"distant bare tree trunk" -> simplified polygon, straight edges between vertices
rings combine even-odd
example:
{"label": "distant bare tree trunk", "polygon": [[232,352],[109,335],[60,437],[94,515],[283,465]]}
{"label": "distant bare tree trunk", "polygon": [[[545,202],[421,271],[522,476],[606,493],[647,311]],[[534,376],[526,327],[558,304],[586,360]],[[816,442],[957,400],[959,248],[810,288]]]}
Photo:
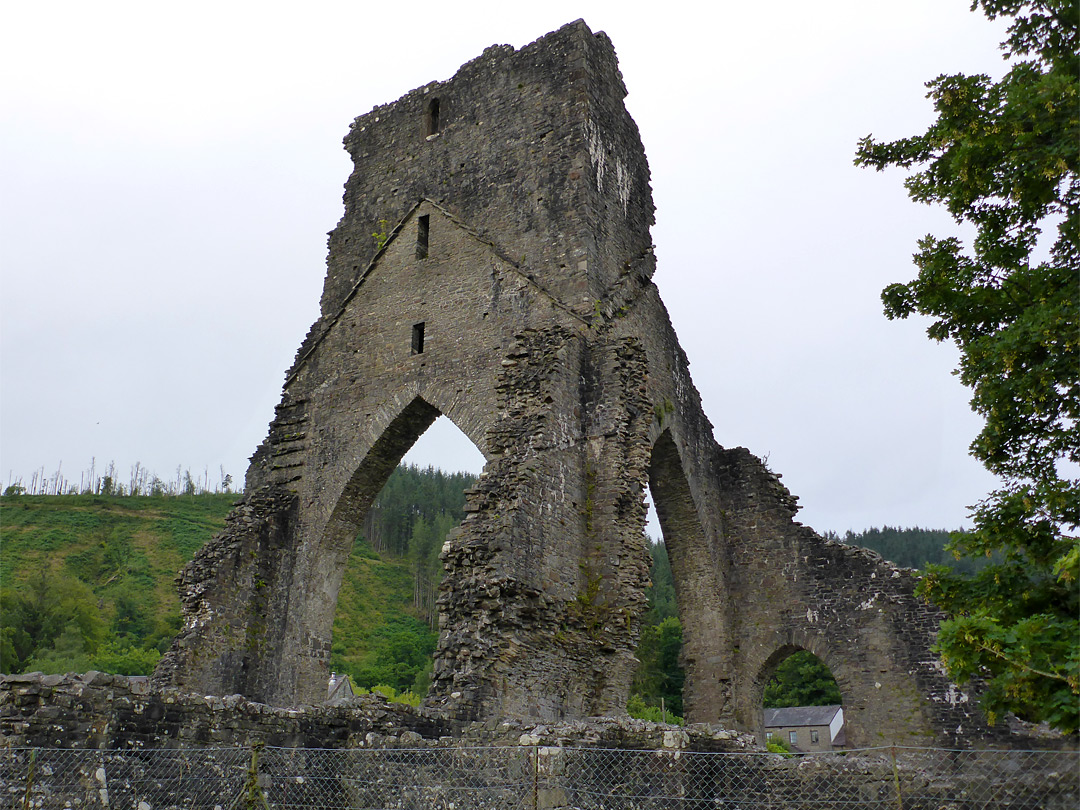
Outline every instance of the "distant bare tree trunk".
{"label": "distant bare tree trunk", "polygon": [[383,549],[381,533],[376,519],[378,515],[378,507],[373,505],[368,511],[364,518],[362,525],[362,532],[364,537],[376,552],[382,553]]}
{"label": "distant bare tree trunk", "polygon": [[417,572],[414,577],[414,607],[421,612],[425,620],[431,628],[435,629],[437,622],[437,617],[434,609],[437,592],[437,585],[431,580]]}
{"label": "distant bare tree trunk", "polygon": [[130,495],[141,495],[145,487],[146,470],[142,467],[141,462],[137,462],[132,466],[129,490]]}

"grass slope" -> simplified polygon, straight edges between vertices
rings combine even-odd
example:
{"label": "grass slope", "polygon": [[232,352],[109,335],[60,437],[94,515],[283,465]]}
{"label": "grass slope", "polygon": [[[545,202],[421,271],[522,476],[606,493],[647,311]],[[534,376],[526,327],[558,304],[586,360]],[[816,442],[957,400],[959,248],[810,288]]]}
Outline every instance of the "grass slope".
{"label": "grass slope", "polygon": [[[123,604],[138,611],[144,630],[138,644],[163,650],[180,626],[180,604],[174,580],[181,567],[222,527],[237,495],[203,494],[191,496],[137,497],[81,495],[0,497],[0,594],[28,595],[44,571],[52,578],[73,578],[86,585],[97,601],[95,607],[108,628],[102,648],[124,630]],[[388,684],[400,689],[424,685],[424,671],[436,638],[413,605],[413,577],[406,561],[380,558],[364,541],[358,540],[350,557],[341,588],[333,632],[333,668],[350,674],[358,685]],[[64,658],[52,656],[53,666],[63,666]]]}
{"label": "grass slope", "polygon": [[358,538],[351,553],[340,590],[333,628],[331,666],[335,671],[349,674],[356,685],[362,687],[384,684],[399,690],[413,690],[419,694],[426,693],[431,657],[438,636],[421,617],[421,612],[413,605],[414,579],[408,563],[385,554],[380,556],[362,539]]}
{"label": "grass slope", "polygon": [[33,576],[44,570],[56,575],[72,576],[89,586],[99,601],[99,608],[108,620],[114,616],[118,594],[135,592],[162,630],[179,627],[180,601],[173,581],[180,569],[204,542],[221,528],[237,495],[210,494],[172,497],[123,497],[84,495],[0,497],[0,589],[19,591],[27,589]]}

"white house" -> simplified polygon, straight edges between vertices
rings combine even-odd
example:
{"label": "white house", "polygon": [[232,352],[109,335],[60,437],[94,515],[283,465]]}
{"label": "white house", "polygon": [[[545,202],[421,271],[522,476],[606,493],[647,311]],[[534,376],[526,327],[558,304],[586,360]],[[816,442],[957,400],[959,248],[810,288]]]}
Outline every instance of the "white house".
{"label": "white house", "polygon": [[843,727],[843,709],[838,705],[764,709],[764,725],[767,739],[780,738],[791,750],[804,752],[817,751],[828,751],[845,747]]}

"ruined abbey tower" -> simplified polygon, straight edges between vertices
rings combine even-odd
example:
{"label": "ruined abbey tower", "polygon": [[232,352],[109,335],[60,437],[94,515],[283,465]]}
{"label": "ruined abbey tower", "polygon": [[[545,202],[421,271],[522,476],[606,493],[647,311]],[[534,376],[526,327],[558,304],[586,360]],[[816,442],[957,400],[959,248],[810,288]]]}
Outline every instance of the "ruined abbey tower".
{"label": "ruined abbey tower", "polygon": [[297,353],[267,438],[252,458],[244,501],[181,576],[185,628],[159,666],[154,680],[204,694],[235,694],[281,706],[320,702],[325,697],[334,610],[343,570],[364,515],[400,458],[441,413],[454,422],[485,455],[485,470],[467,499],[467,518],[444,545],[439,640],[428,707],[458,719],[527,718],[541,721],[624,712],[648,578],[644,494],[650,487],[672,561],[683,628],[688,719],[753,730],[760,725],[761,691],[778,662],[795,649],[808,648],[828,664],[843,691],[849,745],[927,741],[972,725],[965,697],[940,674],[929,648],[939,617],[913,597],[914,577],[870,553],[825,541],[794,521],[796,499],[748,450],[718,447],[656,286],[650,228],[654,220],[648,166],[637,128],[622,104],[626,92],[610,40],[578,20],[521,49],[493,46],[446,81],[431,83],[356,119],[344,141],[355,166],[345,188],[345,214],[331,235],[321,313]]}

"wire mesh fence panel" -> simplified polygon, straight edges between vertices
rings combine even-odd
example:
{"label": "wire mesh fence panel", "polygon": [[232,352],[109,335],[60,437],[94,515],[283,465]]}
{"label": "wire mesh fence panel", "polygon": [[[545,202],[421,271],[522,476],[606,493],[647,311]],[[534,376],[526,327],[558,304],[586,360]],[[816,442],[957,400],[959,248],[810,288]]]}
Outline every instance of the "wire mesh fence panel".
{"label": "wire mesh fence panel", "polygon": [[231,748],[227,749],[173,749],[132,752],[107,752],[103,759],[103,766],[107,775],[111,807],[145,810],[140,804],[150,808],[221,808],[225,810],[238,806],[249,778],[251,753],[245,749]]}
{"label": "wire mesh fence panel", "polygon": [[833,775],[828,769],[804,768],[811,761],[757,753],[703,753],[672,751],[614,751],[571,749],[566,751],[565,778],[566,806],[582,810],[639,810],[729,808],[772,810],[782,808],[896,808],[885,766],[881,766],[867,779],[863,773],[854,779],[850,769],[843,775]]}
{"label": "wire mesh fence panel", "polygon": [[1080,806],[1080,753],[1062,751],[895,749],[903,807],[918,810],[947,806],[951,810],[974,810],[979,807],[999,810],[1073,810]]}
{"label": "wire mesh fence panel", "polygon": [[1073,810],[1080,805],[1080,756],[1078,752],[914,749],[895,748],[788,756],[755,752],[726,753],[530,746],[319,749],[256,747],[249,748],[84,750],[33,748],[0,748],[0,810],[50,810],[62,808],[122,808],[129,810],[281,810],[288,808],[368,810],[789,810],[847,809],[890,810]]}
{"label": "wire mesh fence panel", "polygon": [[1080,755],[1075,752],[1025,751],[958,751],[890,748],[827,754],[779,755],[774,754],[576,749],[559,749],[563,761],[559,767],[549,767],[552,787],[563,795],[549,806],[577,810],[659,810],[663,808],[717,808],[811,810],[822,808],[865,808],[869,810],[1073,810],[1080,805]]}
{"label": "wire mesh fence panel", "polygon": [[267,749],[260,764],[267,806],[271,808],[348,808],[352,810],[466,810],[516,810],[534,807],[535,776],[531,748],[440,748],[317,750],[285,749]]}
{"label": "wire mesh fence panel", "polygon": [[51,801],[54,795],[81,801],[85,800],[91,787],[85,768],[86,762],[82,752],[44,749],[6,749],[0,757],[0,781],[4,789],[0,797],[0,808],[19,808],[40,807],[49,809],[64,806],[63,802],[58,804]]}
{"label": "wire mesh fence panel", "polygon": [[249,769],[250,751],[238,748],[214,749],[194,749],[93,750],[32,748],[0,751],[0,782],[4,789],[0,802],[0,808],[47,810],[77,806],[147,810],[161,808],[199,808],[227,810],[239,806]]}

